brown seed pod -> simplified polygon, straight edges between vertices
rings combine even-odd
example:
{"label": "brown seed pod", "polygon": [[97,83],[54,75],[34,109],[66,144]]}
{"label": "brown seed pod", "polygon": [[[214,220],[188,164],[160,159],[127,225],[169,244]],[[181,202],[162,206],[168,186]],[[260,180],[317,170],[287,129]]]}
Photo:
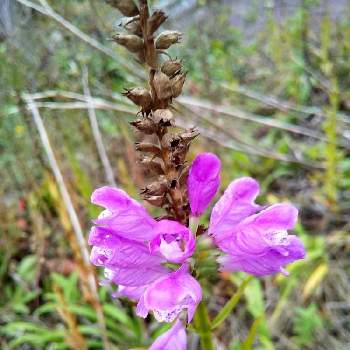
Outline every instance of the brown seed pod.
{"label": "brown seed pod", "polygon": [[176,60],[169,60],[164,62],[161,67],[161,71],[168,76],[171,77],[175,74],[181,70],[182,66],[182,60],[178,59],[174,59]]}
{"label": "brown seed pod", "polygon": [[182,141],[183,142],[187,144],[188,144],[194,139],[198,136],[200,135],[199,131],[194,128],[190,128],[192,129],[188,129],[183,132],[178,134]]}
{"label": "brown seed pod", "polygon": [[156,94],[159,100],[163,100],[170,99],[172,96],[172,88],[169,77],[165,74],[160,71],[156,71],[153,79],[153,83]]}
{"label": "brown seed pod", "polygon": [[179,96],[181,94],[183,86],[185,82],[186,78],[186,73],[182,73],[174,76],[171,80],[172,94],[173,98],[175,98]]}
{"label": "brown seed pod", "polygon": [[160,10],[156,10],[151,16],[148,20],[148,35],[152,35],[161,25],[167,18],[167,17],[164,12]]}
{"label": "brown seed pod", "polygon": [[155,45],[156,49],[164,50],[167,49],[172,45],[180,42],[182,38],[182,34],[180,32],[176,31],[165,31],[161,33],[158,36],[155,41]]}
{"label": "brown seed pod", "polygon": [[130,124],[140,131],[144,133],[149,135],[153,134],[157,132],[157,127],[154,122],[150,118],[146,117],[140,117],[142,118],[137,118],[136,120],[131,122]]}
{"label": "brown seed pod", "polygon": [[156,161],[149,157],[144,157],[144,158],[140,160],[140,162],[144,167],[145,169],[150,171],[155,174],[160,175],[164,175],[164,172],[162,167],[160,163]]}
{"label": "brown seed pod", "polygon": [[141,87],[137,87],[137,88],[128,89],[127,88],[125,92],[121,93],[128,98],[134,103],[139,106],[141,106],[143,111],[145,111],[149,108],[152,103],[152,98],[150,92],[146,89]]}
{"label": "brown seed pod", "polygon": [[142,195],[143,199],[149,203],[154,206],[161,207],[166,203],[166,197],[163,195],[158,196],[154,196],[146,194]]}
{"label": "brown seed pod", "polygon": [[130,52],[135,53],[137,53],[143,50],[144,44],[143,46],[143,41],[139,36],[131,34],[123,34],[117,33],[112,36],[112,40],[121,45],[127,48]]}
{"label": "brown seed pod", "polygon": [[138,151],[143,152],[147,152],[152,153],[155,155],[160,156],[161,154],[161,149],[157,146],[155,144],[142,142],[143,143],[135,143],[135,149]]}
{"label": "brown seed pod", "polygon": [[161,145],[162,147],[167,149],[170,150],[174,149],[179,143],[181,140],[177,135],[170,133],[165,133],[161,140]]}
{"label": "brown seed pod", "polygon": [[129,32],[129,33],[134,34],[140,37],[142,37],[142,31],[140,23],[140,18],[139,16],[135,16],[131,18],[127,17],[122,19],[120,23],[121,28],[122,27]]}
{"label": "brown seed pod", "polygon": [[133,0],[106,0],[107,3],[113,7],[117,8],[124,16],[126,16],[130,17],[135,16],[139,14],[139,11]]}
{"label": "brown seed pod", "polygon": [[158,181],[156,181],[148,185],[142,190],[141,194],[154,195],[158,196],[163,195],[167,192],[168,188],[166,178],[164,177],[160,177],[162,178]]}
{"label": "brown seed pod", "polygon": [[162,127],[167,127],[172,126],[174,125],[174,121],[173,114],[169,109],[157,109],[157,110],[153,112],[153,116],[152,116],[155,123]]}

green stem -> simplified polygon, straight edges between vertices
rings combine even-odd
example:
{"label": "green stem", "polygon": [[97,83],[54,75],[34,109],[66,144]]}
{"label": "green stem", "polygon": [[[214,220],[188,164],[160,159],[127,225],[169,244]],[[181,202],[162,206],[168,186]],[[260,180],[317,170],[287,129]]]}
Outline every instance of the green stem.
{"label": "green stem", "polygon": [[207,309],[205,304],[203,300],[198,306],[197,309],[196,313],[194,317],[194,321],[196,329],[196,331],[200,337],[200,341],[202,350],[215,350],[213,342],[211,330],[211,326]]}
{"label": "green stem", "polygon": [[217,328],[231,313],[239,301],[243,293],[245,288],[248,284],[253,278],[252,276],[248,276],[242,283],[239,287],[236,293],[232,295],[232,296],[227,302],[212,322],[211,329],[213,330]]}

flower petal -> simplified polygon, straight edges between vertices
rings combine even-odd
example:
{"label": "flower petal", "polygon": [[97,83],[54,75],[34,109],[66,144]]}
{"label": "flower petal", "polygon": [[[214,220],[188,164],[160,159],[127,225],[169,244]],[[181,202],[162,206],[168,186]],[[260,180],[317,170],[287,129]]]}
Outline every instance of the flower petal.
{"label": "flower petal", "polygon": [[171,273],[164,277],[157,280],[148,287],[139,302],[138,311],[138,316],[145,317],[149,311],[152,311],[159,322],[172,322],[184,308],[188,310],[188,322],[190,322],[192,318],[197,305],[201,301],[202,295],[200,284],[188,273],[188,265],[184,264],[181,268],[176,271]]}
{"label": "flower petal", "polygon": [[162,220],[157,223],[154,233],[156,234],[154,239],[150,242],[150,246],[151,252],[159,251],[169,262],[178,263],[182,263],[194,253],[196,240],[190,230],[185,226],[175,221],[167,220]]}
{"label": "flower petal", "polygon": [[91,259],[92,263],[98,266],[103,266],[108,268],[121,267],[129,268],[134,267],[147,267],[151,268],[158,267],[166,260],[158,254],[151,253],[146,245],[140,242],[129,240],[115,234],[113,230],[103,227],[93,227],[90,234],[89,243],[95,243],[91,253]]}
{"label": "flower petal", "polygon": [[185,328],[180,320],[177,320],[173,326],[166,332],[159,336],[151,346],[149,350],[187,350],[187,341]]}
{"label": "flower petal", "polygon": [[153,238],[153,227],[155,226],[156,222],[147,212],[143,206],[133,199],[125,192],[119,189],[106,186],[98,189],[93,192],[91,199],[92,203],[100,205],[106,208],[101,214],[94,222],[96,224],[114,229],[120,236],[134,240],[141,241],[146,241]]}
{"label": "flower petal", "polygon": [[227,188],[224,193],[214,207],[210,218],[209,233],[214,239],[217,244],[231,234],[235,227],[237,225],[244,219],[258,211],[261,207],[253,202],[259,193],[259,183],[252,178],[248,177],[242,177],[232,182]]}
{"label": "flower petal", "polygon": [[298,237],[288,234],[287,229],[294,228],[297,218],[297,209],[289,204],[276,204],[265,209],[258,213],[247,218],[237,225],[230,235],[224,240],[220,241],[219,248],[229,255],[219,258],[222,270],[235,271],[243,271],[258,276],[262,276],[284,271],[284,266],[296,260],[304,258],[305,254],[305,249],[302,243]]}
{"label": "flower petal", "polygon": [[189,171],[188,182],[188,192],[191,211],[193,216],[198,216],[202,215],[217,192],[220,182],[220,177],[221,163],[218,157],[211,153],[202,153],[195,158]]}

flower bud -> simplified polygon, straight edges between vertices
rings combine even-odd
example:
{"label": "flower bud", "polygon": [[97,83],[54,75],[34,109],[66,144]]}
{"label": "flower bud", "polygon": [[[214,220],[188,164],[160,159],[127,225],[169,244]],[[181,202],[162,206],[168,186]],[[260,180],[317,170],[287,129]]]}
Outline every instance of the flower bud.
{"label": "flower bud", "polygon": [[163,169],[160,163],[154,160],[150,157],[144,157],[144,158],[140,160],[140,162],[144,167],[145,169],[149,170],[154,173],[158,175],[163,175],[164,173]]}
{"label": "flower bud", "polygon": [[174,60],[169,60],[164,62],[161,67],[161,71],[168,76],[171,77],[175,74],[181,70],[182,66],[182,60],[178,59]]}
{"label": "flower bud", "polygon": [[134,34],[140,37],[142,37],[142,30],[140,24],[140,17],[138,16],[136,16],[131,18],[129,17],[123,18],[120,23],[121,28],[122,27],[129,32],[129,33]]}
{"label": "flower bud", "polygon": [[151,143],[143,143],[145,142],[140,143],[136,142],[138,143],[135,143],[135,149],[138,151],[142,152],[146,152],[153,153],[153,154],[158,156],[161,155],[161,151],[159,147]]}
{"label": "flower bud", "polygon": [[146,89],[139,87],[131,89],[127,89],[124,93],[123,91],[123,95],[130,99],[131,101],[137,105],[142,107],[142,110],[147,110],[150,106],[152,102],[152,98],[150,92]]}
{"label": "flower bud", "polygon": [[157,132],[157,127],[154,122],[150,118],[146,117],[141,117],[143,118],[137,118],[134,122],[133,120],[130,124],[140,131],[144,133],[149,135],[153,134]]}
{"label": "flower bud", "polygon": [[127,34],[123,34],[117,33],[112,36],[112,40],[121,45],[127,48],[130,52],[135,53],[137,53],[143,50],[143,40],[139,37],[137,35]]}
{"label": "flower bud", "polygon": [[151,15],[148,20],[148,35],[152,35],[161,25],[167,18],[167,17],[163,11],[157,10]]}
{"label": "flower bud", "polygon": [[173,98],[175,98],[179,96],[181,94],[183,86],[185,82],[186,78],[186,73],[177,74],[177,75],[171,79],[171,83],[172,93]]}
{"label": "flower bud", "polygon": [[163,100],[170,99],[172,96],[172,88],[169,77],[165,74],[160,71],[157,71],[154,76],[153,82],[155,91],[158,98],[158,99]]}
{"label": "flower bud", "polygon": [[182,37],[181,33],[177,31],[164,31],[157,37],[155,41],[155,45],[156,49],[158,49],[162,50],[167,49],[172,45],[177,43],[181,41]]}
{"label": "flower bud", "polygon": [[133,0],[106,0],[107,3],[112,6],[116,8],[125,16],[131,17],[139,14],[139,11],[135,4]]}
{"label": "flower bud", "polygon": [[155,123],[162,127],[166,127],[174,125],[174,120],[172,112],[168,109],[157,109],[157,110],[153,112],[153,119]]}
{"label": "flower bud", "polygon": [[189,200],[192,214],[194,216],[198,216],[202,215],[217,192],[220,182],[220,175],[221,163],[218,157],[211,153],[201,153],[194,160],[189,171],[188,179],[187,183]]}

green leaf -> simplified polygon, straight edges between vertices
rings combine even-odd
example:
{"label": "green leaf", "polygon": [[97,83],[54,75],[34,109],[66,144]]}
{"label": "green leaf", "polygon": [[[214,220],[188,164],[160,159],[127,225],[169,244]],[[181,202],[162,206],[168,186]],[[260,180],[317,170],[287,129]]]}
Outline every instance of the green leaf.
{"label": "green leaf", "polygon": [[224,306],[219,313],[214,319],[212,322],[212,326],[211,329],[213,330],[217,328],[231,313],[239,301],[246,287],[253,279],[253,277],[249,276],[249,277],[245,279],[239,287],[237,291]]}

